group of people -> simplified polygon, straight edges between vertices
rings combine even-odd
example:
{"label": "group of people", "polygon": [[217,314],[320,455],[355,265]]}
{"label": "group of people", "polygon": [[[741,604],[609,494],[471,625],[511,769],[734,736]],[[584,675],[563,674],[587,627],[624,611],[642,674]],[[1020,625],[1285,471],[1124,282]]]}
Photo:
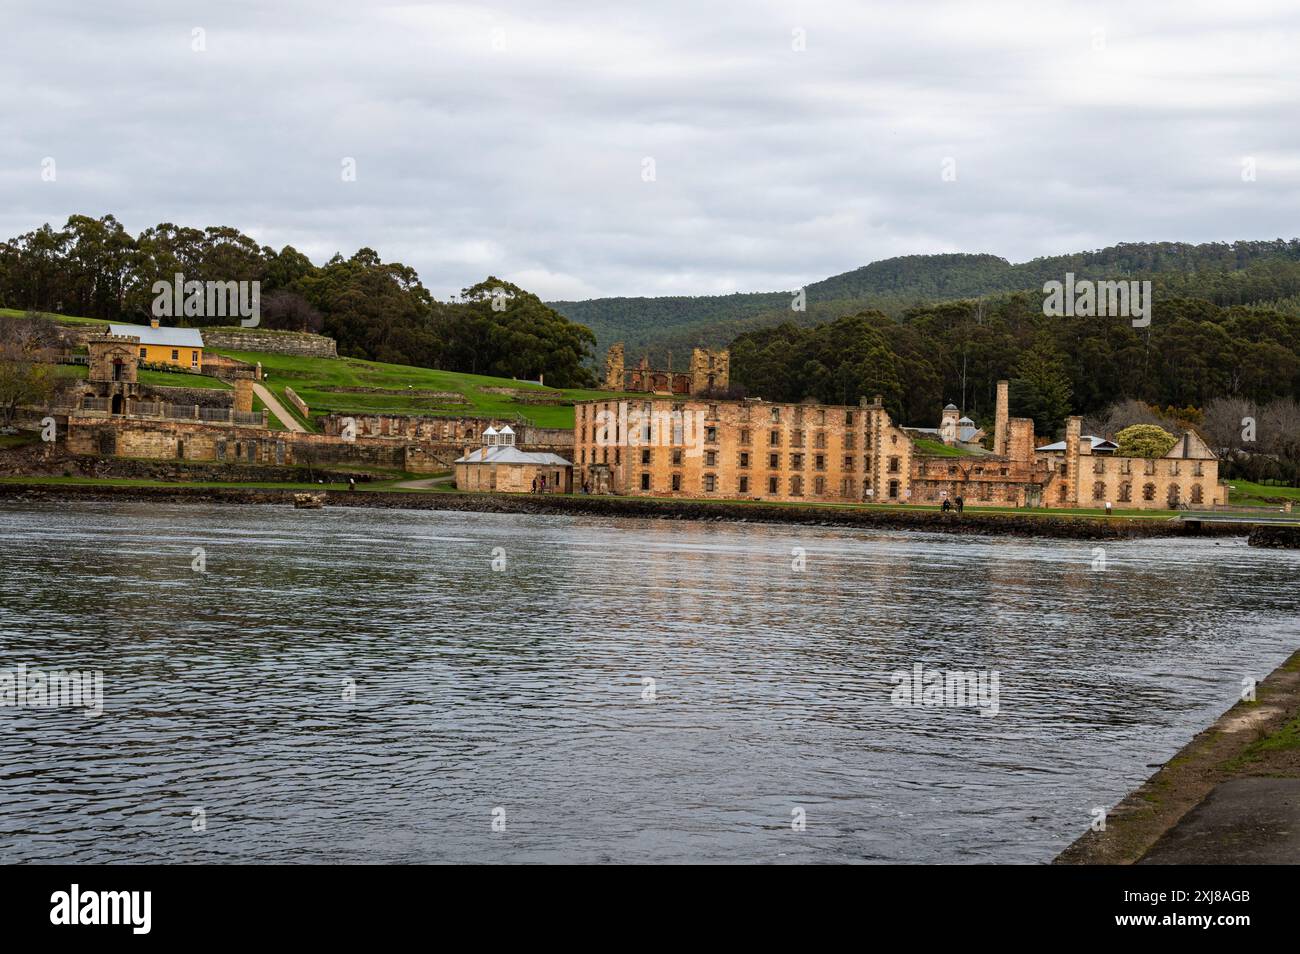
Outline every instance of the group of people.
{"label": "group of people", "polygon": [[941,507],[942,511],[946,513],[954,509],[960,515],[964,509],[964,499],[961,495],[957,495],[951,502],[946,496],[943,500]]}
{"label": "group of people", "polygon": [[532,493],[546,493],[546,475],[538,475],[533,478],[532,485]]}

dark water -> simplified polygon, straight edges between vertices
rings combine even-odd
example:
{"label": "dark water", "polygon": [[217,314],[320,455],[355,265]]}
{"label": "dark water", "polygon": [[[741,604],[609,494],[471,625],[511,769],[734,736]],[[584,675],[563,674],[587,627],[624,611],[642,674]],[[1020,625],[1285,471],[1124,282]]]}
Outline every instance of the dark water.
{"label": "dark water", "polygon": [[[1092,571],[1093,544],[868,533],[829,529],[432,513],[80,503],[52,505],[0,503],[0,666],[104,671],[104,713],[95,719],[76,709],[0,708],[0,850],[4,861],[768,861],[1045,862],[1089,826],[1093,807],[1112,805],[1237,698],[1243,676],[1263,677],[1300,644],[1295,596],[1300,554],[1189,540],[1107,544],[1107,570]],[[889,673],[915,665],[1000,672],[1000,712],[892,706]],[[207,574],[191,571],[193,547],[206,549]],[[792,548],[806,550],[807,570],[792,571]],[[492,571],[493,548],[505,548],[506,570]],[[505,831],[492,831],[496,808],[504,809]],[[791,829],[796,808],[806,815],[806,830]],[[207,830],[192,830],[201,807]]]}

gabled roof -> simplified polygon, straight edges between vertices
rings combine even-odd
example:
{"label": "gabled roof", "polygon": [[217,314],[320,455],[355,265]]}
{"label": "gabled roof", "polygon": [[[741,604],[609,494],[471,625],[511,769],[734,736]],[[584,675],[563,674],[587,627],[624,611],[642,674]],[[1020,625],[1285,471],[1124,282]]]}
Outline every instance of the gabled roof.
{"label": "gabled roof", "polygon": [[550,453],[523,451],[512,445],[496,445],[479,448],[456,460],[456,464],[528,464],[552,466],[572,466],[571,462],[557,455]]}
{"label": "gabled roof", "polygon": [[1177,442],[1165,456],[1167,458],[1200,459],[1207,460],[1217,459],[1217,457],[1201,437],[1193,431],[1189,430],[1182,435]]}
{"label": "gabled roof", "polygon": [[[1107,439],[1093,435],[1082,435],[1081,440],[1091,441],[1091,448],[1093,452],[1102,451],[1113,451],[1117,449],[1118,445]],[[1067,445],[1065,439],[1050,444],[1037,447],[1035,451],[1066,451]]]}
{"label": "gabled roof", "polygon": [[204,347],[201,333],[198,329],[186,328],[152,327],[148,325],[141,325],[109,323],[110,333],[114,335],[123,335],[136,337],[140,339],[141,344],[178,348],[200,349]]}

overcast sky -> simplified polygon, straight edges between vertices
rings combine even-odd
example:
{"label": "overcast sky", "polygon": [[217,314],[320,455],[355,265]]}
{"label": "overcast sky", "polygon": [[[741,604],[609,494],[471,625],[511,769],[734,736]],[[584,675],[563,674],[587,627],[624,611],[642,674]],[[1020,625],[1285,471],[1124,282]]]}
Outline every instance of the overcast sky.
{"label": "overcast sky", "polygon": [[[276,248],[290,243],[317,261],[364,246],[413,266],[438,298],[494,273],[549,298],[784,290],[890,256],[952,251],[997,253],[1014,261],[1128,241],[1295,237],[1300,231],[1300,3],[1280,2],[832,2],[503,2],[483,5],[319,0],[188,2],[0,0],[0,234],[7,238],[75,213],[116,215],[133,234],[156,223],[233,226]],[[54,159],[54,182],[41,178],[46,157]],[[1254,161],[1255,181],[1242,181],[1246,159]],[[343,180],[348,158],[355,160],[355,181]]]}

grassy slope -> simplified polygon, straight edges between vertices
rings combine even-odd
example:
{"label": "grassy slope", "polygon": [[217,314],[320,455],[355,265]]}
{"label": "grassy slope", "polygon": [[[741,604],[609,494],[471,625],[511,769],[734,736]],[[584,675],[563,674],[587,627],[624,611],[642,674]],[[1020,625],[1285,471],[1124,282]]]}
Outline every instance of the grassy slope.
{"label": "grassy slope", "polygon": [[[304,419],[283,395],[286,384],[308,403],[313,415],[332,413],[389,413],[438,416],[487,416],[525,420],[542,427],[570,428],[573,424],[573,402],[621,396],[606,391],[579,389],[560,390],[508,379],[344,358],[305,358],[264,353],[208,349],[252,363],[260,362],[270,378],[264,383],[299,422],[312,431],[316,430],[311,421]],[[140,382],[158,385],[200,387],[225,387],[223,383],[206,376],[140,371]],[[486,392],[487,387],[513,388],[557,401],[553,404],[529,404],[509,395]],[[107,325],[103,320],[49,313],[51,320],[70,325]],[[414,393],[418,391],[456,392],[463,400],[459,401]],[[349,393],[328,390],[343,387],[375,388],[374,393]],[[85,377],[85,369],[65,366],[59,373]],[[26,311],[0,308],[0,315],[24,316]],[[282,429],[273,415],[269,417],[271,429]],[[254,410],[262,410],[262,402],[255,398]]]}
{"label": "grassy slope", "polygon": [[1230,492],[1230,503],[1239,505],[1262,506],[1273,504],[1280,500],[1290,500],[1300,505],[1300,487],[1277,486],[1260,484],[1241,480],[1229,480]]}
{"label": "grassy slope", "polygon": [[[269,379],[263,383],[288,406],[283,389],[288,385],[308,404],[313,415],[331,413],[389,413],[443,416],[491,416],[505,418],[521,417],[543,427],[572,427],[574,401],[612,396],[607,391],[559,390],[514,380],[344,358],[314,358],[214,349],[219,353],[252,363],[260,361]],[[558,404],[531,404],[484,390],[491,387],[509,388],[562,402]],[[460,400],[417,392],[432,391],[458,395]],[[335,390],[339,388],[372,388],[376,391],[359,393]]]}
{"label": "grassy slope", "polygon": [[980,456],[976,452],[960,448],[949,446],[940,441],[923,438],[914,438],[914,444],[917,454],[921,456],[942,457],[955,457]]}

